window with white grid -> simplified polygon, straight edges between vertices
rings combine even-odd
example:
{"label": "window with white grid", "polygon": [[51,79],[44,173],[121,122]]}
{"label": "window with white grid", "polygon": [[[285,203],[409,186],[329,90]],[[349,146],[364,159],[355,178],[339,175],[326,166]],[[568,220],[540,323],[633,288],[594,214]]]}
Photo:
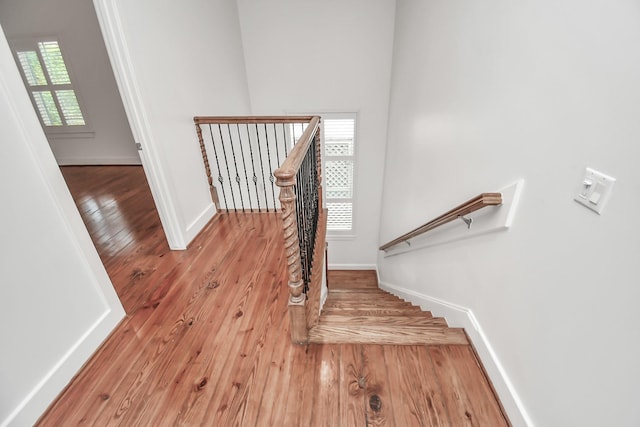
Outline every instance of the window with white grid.
{"label": "window with white grid", "polygon": [[72,85],[69,68],[63,57],[59,41],[52,38],[35,40],[21,40],[12,42],[15,58],[37,114],[45,132],[49,135],[64,133],[90,132],[86,118],[81,108],[76,89]]}
{"label": "window with white grid", "polygon": [[332,113],[330,114],[322,114],[322,119],[324,150],[324,179],[323,183],[326,206],[328,210],[328,230],[334,234],[348,234],[353,231],[354,179],[356,131],[356,113]]}

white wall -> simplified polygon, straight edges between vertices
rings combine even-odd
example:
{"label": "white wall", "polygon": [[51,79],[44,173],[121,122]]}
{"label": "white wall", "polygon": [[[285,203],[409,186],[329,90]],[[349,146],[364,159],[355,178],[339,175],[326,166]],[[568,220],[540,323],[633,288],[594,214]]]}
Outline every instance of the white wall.
{"label": "white wall", "polygon": [[[637,264],[640,257],[640,228],[633,219],[640,208],[640,143],[640,7],[633,0],[583,2],[575,0],[512,2],[497,0],[477,2],[399,0],[396,18],[393,71],[380,239],[382,243],[481,192],[495,190],[522,177],[526,184],[513,226],[509,231],[378,260],[382,281],[472,309],[535,426],[635,426],[640,422],[640,356]],[[586,165],[618,178],[611,199],[601,217],[572,201]]]}
{"label": "white wall", "polygon": [[22,0],[20,1],[0,1],[0,19],[8,39],[31,38],[45,36],[59,37],[66,60],[72,72],[74,87],[78,90],[84,111],[94,133],[93,138],[76,138],[60,137],[50,138],[50,145],[59,164],[140,164],[140,159],[135,148],[133,137],[131,133],[105,48],[93,5],[89,0],[57,0],[53,2],[44,2],[37,0]]}
{"label": "white wall", "polygon": [[287,113],[332,112],[358,111],[357,167],[355,178],[355,239],[342,241],[329,240],[329,268],[341,265],[374,265],[376,261],[377,236],[384,156],[393,35],[395,0],[329,0],[320,2],[307,0],[280,0],[265,2],[257,0],[238,0],[243,45],[253,114],[279,115]]}
{"label": "white wall", "polygon": [[3,33],[0,28],[0,197],[2,201],[0,216],[0,339],[2,346],[0,358],[0,425],[32,425],[123,316],[124,312],[65,184],[26,93]]}
{"label": "white wall", "polygon": [[134,2],[122,0],[95,0],[102,17],[101,23],[117,73],[136,139],[143,147],[143,156],[149,156],[153,172],[145,165],[149,182],[170,244],[175,249],[184,248],[215,213],[211,199],[193,120],[197,115],[248,115],[250,107],[236,3],[232,0],[191,0],[184,2],[141,0]]}

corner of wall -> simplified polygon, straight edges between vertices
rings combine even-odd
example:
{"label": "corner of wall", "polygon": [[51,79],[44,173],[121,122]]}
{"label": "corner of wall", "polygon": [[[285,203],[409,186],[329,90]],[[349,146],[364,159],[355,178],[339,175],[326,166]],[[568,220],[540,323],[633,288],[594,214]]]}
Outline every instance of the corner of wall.
{"label": "corner of wall", "polygon": [[337,264],[329,264],[328,267],[329,270],[377,270],[377,266],[374,264]]}
{"label": "corner of wall", "polygon": [[184,248],[171,248],[174,249],[185,249],[191,242],[203,229],[207,224],[216,214],[216,209],[214,204],[210,203],[186,229],[184,234],[186,244]]}
{"label": "corner of wall", "polygon": [[449,326],[464,328],[474,347],[490,379],[507,415],[514,426],[524,426],[535,427],[528,415],[524,406],[499,359],[483,330],[471,309],[445,301],[385,282],[379,280],[380,288],[408,301],[419,305],[422,309],[431,311],[434,315],[445,318]]}
{"label": "corner of wall", "polygon": [[57,361],[47,374],[42,377],[38,383],[24,399],[5,420],[0,420],[0,426],[19,425],[29,425],[36,422],[38,418],[73,379],[76,374],[95,352],[122,320],[125,316],[124,308],[120,307],[111,307],[104,312],[68,350],[61,359]]}

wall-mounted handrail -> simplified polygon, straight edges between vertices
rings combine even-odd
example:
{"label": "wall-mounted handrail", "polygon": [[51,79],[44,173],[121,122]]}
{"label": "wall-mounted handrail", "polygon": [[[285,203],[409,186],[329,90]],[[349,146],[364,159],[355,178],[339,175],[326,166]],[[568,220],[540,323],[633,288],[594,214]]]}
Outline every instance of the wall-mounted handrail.
{"label": "wall-mounted handrail", "polygon": [[398,244],[409,241],[410,239],[434,229],[440,226],[478,210],[488,206],[502,205],[502,193],[482,193],[432,220],[401,236],[379,247],[379,250],[385,251]]}

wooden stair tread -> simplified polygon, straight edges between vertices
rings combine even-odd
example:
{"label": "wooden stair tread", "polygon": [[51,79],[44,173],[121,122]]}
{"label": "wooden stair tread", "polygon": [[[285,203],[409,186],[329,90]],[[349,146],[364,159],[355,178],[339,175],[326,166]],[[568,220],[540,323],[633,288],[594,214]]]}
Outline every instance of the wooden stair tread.
{"label": "wooden stair tread", "polygon": [[379,300],[377,301],[343,301],[327,300],[324,305],[325,308],[347,308],[345,309],[354,308],[358,309],[361,308],[405,308],[409,310],[420,310],[419,306],[415,306],[410,303],[402,301]]}
{"label": "wooden stair tread", "polygon": [[335,314],[331,315],[322,316],[320,320],[320,324],[365,325],[384,325],[407,326],[438,326],[447,327],[446,319],[439,317],[436,318],[423,316],[386,316],[382,317],[378,316],[353,316],[347,315]]}
{"label": "wooden stair tread", "polygon": [[368,288],[352,289],[354,288],[346,289],[339,289],[329,288],[329,295],[336,294],[342,294],[346,295],[353,294],[361,294],[365,295],[370,294],[378,294],[383,293],[386,295],[392,295],[389,293],[379,288]]}
{"label": "wooden stair tread", "polygon": [[331,304],[340,303],[357,303],[363,305],[374,304],[378,302],[385,302],[389,303],[393,302],[414,305],[406,301],[395,298],[391,298],[384,295],[374,295],[373,296],[360,298],[353,296],[348,297],[344,298],[337,298],[331,295],[327,298],[327,302],[324,304],[333,303]]}
{"label": "wooden stair tread", "polygon": [[355,328],[349,325],[320,324],[309,330],[309,343],[331,343],[335,344],[348,343],[375,344],[406,345],[449,344],[469,344],[463,329],[434,326],[430,327],[424,326],[406,326],[400,327],[393,325],[359,325]]}
{"label": "wooden stair tread", "polygon": [[363,291],[355,291],[351,290],[345,291],[329,291],[328,296],[330,298],[342,299],[363,298],[373,298],[380,297],[397,300],[403,301],[402,299],[390,293],[383,291],[377,291],[368,289]]}
{"label": "wooden stair tread", "polygon": [[331,308],[323,309],[320,316],[338,314],[347,314],[353,316],[412,316],[423,317],[424,312],[420,311],[420,309],[414,310],[409,310],[402,308],[379,308],[379,309],[367,307],[365,308],[352,309],[338,308]]}

